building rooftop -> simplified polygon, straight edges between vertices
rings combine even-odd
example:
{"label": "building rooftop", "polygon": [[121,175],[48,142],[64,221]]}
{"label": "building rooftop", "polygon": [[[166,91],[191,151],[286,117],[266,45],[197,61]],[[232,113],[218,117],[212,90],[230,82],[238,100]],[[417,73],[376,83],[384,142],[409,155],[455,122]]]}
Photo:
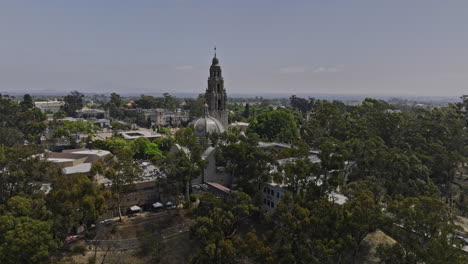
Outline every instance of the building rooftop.
{"label": "building rooftop", "polygon": [[213,182],[206,182],[206,184],[217,189],[222,191],[226,193],[230,193],[231,191],[232,190],[220,184]]}
{"label": "building rooftop", "polygon": [[328,196],[329,200],[337,204],[342,205],[344,204],[348,201],[348,197],[344,196],[343,194],[337,193],[332,191]]}
{"label": "building rooftop", "polygon": [[245,122],[234,122],[229,125],[232,127],[248,127],[249,125],[249,123]]}
{"label": "building rooftop", "polygon": [[142,137],[150,138],[154,138],[163,137],[163,135],[159,133],[153,131],[141,130],[133,130],[129,131],[122,131],[118,133],[124,137],[124,139],[136,139]]}
{"label": "building rooftop", "polygon": [[82,149],[71,149],[69,150],[64,150],[61,152],[48,152],[41,156],[47,158],[47,161],[55,163],[58,166],[62,168],[65,174],[82,173],[86,173],[90,172],[92,164],[105,157],[111,154],[108,150]]}
{"label": "building rooftop", "polygon": [[47,158],[47,161],[55,163],[70,162],[72,162],[76,159],[64,158]]}
{"label": "building rooftop", "polygon": [[206,159],[215,149],[214,147],[210,146],[202,153],[202,159],[206,160]]}
{"label": "building rooftop", "polygon": [[111,154],[109,151],[105,150],[104,150],[86,149],[84,150],[74,151],[70,153],[86,155],[96,155],[100,157],[102,157]]}
{"label": "building rooftop", "polygon": [[92,164],[90,163],[82,163],[74,166],[68,167],[63,168],[63,173],[66,174],[84,173],[87,173],[91,171]]}
{"label": "building rooftop", "polygon": [[272,147],[287,148],[291,148],[291,146],[290,144],[275,142],[258,142],[258,146],[261,147]]}

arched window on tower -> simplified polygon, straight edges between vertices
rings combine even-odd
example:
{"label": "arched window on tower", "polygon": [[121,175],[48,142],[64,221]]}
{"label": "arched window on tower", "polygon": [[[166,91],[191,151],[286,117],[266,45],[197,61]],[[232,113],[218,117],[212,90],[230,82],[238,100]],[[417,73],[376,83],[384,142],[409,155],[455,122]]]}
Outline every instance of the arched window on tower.
{"label": "arched window on tower", "polygon": [[217,85],[217,93],[221,93],[221,87],[219,83]]}
{"label": "arched window on tower", "polygon": [[219,99],[218,102],[218,110],[222,110],[222,106],[221,99]]}

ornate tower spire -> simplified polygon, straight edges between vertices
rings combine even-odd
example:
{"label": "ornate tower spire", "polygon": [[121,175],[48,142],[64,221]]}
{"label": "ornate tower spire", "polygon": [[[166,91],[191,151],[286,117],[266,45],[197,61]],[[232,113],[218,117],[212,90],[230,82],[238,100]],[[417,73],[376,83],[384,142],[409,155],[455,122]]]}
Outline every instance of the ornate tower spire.
{"label": "ornate tower spire", "polygon": [[228,122],[228,115],[226,106],[227,98],[226,91],[224,87],[224,80],[223,80],[221,67],[219,63],[219,60],[216,55],[216,46],[214,49],[215,53],[210,68],[210,72],[208,80],[208,86],[206,90],[205,96],[205,100],[208,105],[208,114],[216,118],[221,122],[223,126],[227,128]]}

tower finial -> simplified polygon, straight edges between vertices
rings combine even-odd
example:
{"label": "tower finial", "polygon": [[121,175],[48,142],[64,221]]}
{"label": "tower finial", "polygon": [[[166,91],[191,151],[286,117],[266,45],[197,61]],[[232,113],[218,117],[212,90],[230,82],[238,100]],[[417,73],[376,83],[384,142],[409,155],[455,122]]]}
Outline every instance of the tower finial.
{"label": "tower finial", "polygon": [[204,108],[204,113],[203,114],[205,117],[208,116],[208,105],[205,101]]}
{"label": "tower finial", "polygon": [[214,57],[216,57],[216,44],[214,47]]}

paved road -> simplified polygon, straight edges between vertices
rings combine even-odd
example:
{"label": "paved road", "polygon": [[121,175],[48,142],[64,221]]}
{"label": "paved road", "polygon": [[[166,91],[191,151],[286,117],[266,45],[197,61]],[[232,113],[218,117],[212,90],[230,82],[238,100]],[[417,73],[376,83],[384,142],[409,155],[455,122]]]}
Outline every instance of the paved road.
{"label": "paved road", "polygon": [[[98,250],[106,250],[109,248],[112,250],[122,250],[138,248],[140,246],[140,242],[138,238],[133,238],[129,239],[107,240],[84,240],[88,245],[94,248],[96,245],[98,248]],[[151,235],[157,237],[161,237],[164,239],[180,234],[184,233],[189,231],[190,224],[189,221],[185,222],[185,223],[165,229],[160,232],[156,232]]]}

